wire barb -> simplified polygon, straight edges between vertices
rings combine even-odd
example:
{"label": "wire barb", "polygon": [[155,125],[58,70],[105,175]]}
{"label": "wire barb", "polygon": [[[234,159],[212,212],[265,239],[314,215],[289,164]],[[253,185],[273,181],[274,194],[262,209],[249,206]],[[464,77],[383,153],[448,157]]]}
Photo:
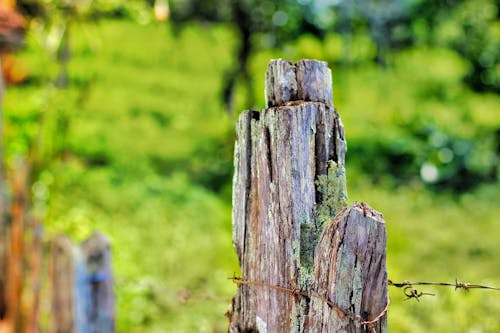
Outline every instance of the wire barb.
{"label": "wire barb", "polygon": [[435,294],[423,292],[420,292],[415,289],[410,285],[405,287],[404,286],[403,292],[407,298],[405,299],[408,300],[415,297],[416,301],[420,301],[419,299],[420,297],[428,295],[429,296],[435,296]]}

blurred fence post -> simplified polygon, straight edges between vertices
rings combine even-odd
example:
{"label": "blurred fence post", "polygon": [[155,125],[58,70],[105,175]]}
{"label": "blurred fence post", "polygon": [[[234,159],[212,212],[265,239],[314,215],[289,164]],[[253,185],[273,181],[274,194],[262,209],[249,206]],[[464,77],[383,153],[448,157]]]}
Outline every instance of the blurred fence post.
{"label": "blurred fence post", "polygon": [[54,239],[52,245],[51,263],[52,299],[52,332],[57,333],[115,333],[114,295],[111,262],[110,241],[102,234],[96,231],[90,238],[86,240],[79,246],[74,245],[66,236],[60,236]]}
{"label": "blurred fence post", "polygon": [[11,328],[13,332],[20,332],[24,330],[22,316],[22,304],[21,300],[22,296],[24,277],[24,242],[25,220],[27,212],[28,198],[27,188],[29,169],[27,162],[21,159],[16,164],[12,172],[12,200],[10,212],[11,219],[7,269],[8,271],[7,279],[6,302],[7,307],[6,316],[7,323]]}
{"label": "blurred fence post", "polygon": [[80,257],[76,269],[77,312],[77,327],[79,333],[111,333],[115,332],[115,321],[114,298],[113,282],[111,262],[110,242],[102,233],[96,232],[80,245]]}
{"label": "blurred fence post", "polygon": [[348,207],[344,163],[346,147],[343,125],[333,105],[331,72],[324,61],[302,60],[294,64],[280,59],[271,61],[266,72],[266,109],[260,112],[244,111],[238,118],[234,160],[235,172],[233,182],[233,243],[239,259],[242,277],[235,280],[239,285],[232,307],[229,332],[366,332],[371,331],[386,332],[387,290],[387,276],[385,262],[386,237],[383,216],[362,203]]}
{"label": "blurred fence post", "polygon": [[42,239],[43,229],[41,221],[38,218],[31,216],[30,221],[31,237],[29,253],[29,270],[28,274],[29,286],[27,301],[28,314],[27,315],[27,326],[26,333],[40,333],[40,324],[39,319],[41,298],[42,274],[42,260],[43,254]]}
{"label": "blurred fence post", "polygon": [[56,333],[76,333],[75,324],[75,289],[74,291],[76,249],[71,240],[67,236],[61,235],[53,239],[51,244],[50,261],[51,300],[51,323],[52,325],[51,332]]}

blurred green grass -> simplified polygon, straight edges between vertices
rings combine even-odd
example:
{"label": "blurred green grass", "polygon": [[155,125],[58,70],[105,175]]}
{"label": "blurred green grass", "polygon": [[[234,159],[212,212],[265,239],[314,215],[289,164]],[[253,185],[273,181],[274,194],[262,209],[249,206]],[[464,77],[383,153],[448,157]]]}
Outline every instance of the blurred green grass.
{"label": "blurred green grass", "polygon": [[[235,118],[226,114],[219,99],[223,70],[231,65],[235,39],[229,27],[193,25],[176,34],[166,25],[139,25],[126,21],[104,21],[96,25],[82,25],[74,29],[69,87],[60,92],[48,87],[43,78],[57,70],[50,59],[44,55],[34,35],[29,38],[27,49],[20,55],[31,66],[33,78],[28,85],[9,88],[5,101],[6,149],[9,160],[27,153],[29,144],[41,133],[40,154],[60,156],[47,161],[35,186],[46,188],[46,236],[65,231],[80,241],[97,228],[112,238],[118,309],[118,332],[223,332],[227,324],[224,314],[236,287],[226,278],[239,270],[231,242],[230,157]],[[351,151],[346,155],[350,201],[365,201],[385,215],[389,234],[388,257],[389,275],[392,280],[432,280],[453,281],[456,277],[464,281],[500,285],[499,235],[497,230],[500,190],[497,183],[482,185],[464,194],[434,192],[417,180],[395,185],[389,175],[374,182],[370,173],[381,161],[361,159],[359,148],[376,140],[391,145],[410,142],[404,149],[419,151],[406,129],[429,124],[447,133],[474,138],[482,132],[500,128],[499,96],[473,93],[461,83],[467,63],[452,51],[419,47],[392,55],[394,66],[385,70],[361,59],[371,57],[369,41],[359,44],[359,50],[353,50],[360,63],[352,67],[337,66],[338,41],[333,34],[322,43],[307,35],[288,47],[286,52],[262,51],[253,56],[251,66],[258,106],[263,107],[264,70],[270,58],[287,57],[293,59],[313,57],[329,60],[332,66],[335,103],[342,117]],[[389,314],[389,329],[396,332],[499,332],[500,297],[493,292],[472,290],[468,293],[429,289],[437,294],[418,303],[406,302],[400,290],[391,290],[392,303]],[[182,302],[179,293],[183,290],[206,296],[228,297],[228,301],[195,299]],[[237,110],[246,108],[243,89],[239,89],[236,100]],[[222,187],[212,186],[225,181]]]}

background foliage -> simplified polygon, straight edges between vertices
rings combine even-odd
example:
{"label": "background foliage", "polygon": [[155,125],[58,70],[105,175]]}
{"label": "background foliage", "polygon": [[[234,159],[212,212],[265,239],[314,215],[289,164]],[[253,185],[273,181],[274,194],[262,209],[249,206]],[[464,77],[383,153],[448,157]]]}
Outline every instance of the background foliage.
{"label": "background foliage", "polygon": [[[335,102],[345,125],[348,143],[347,166],[350,200],[365,201],[385,214],[389,232],[388,263],[391,280],[461,280],[500,285],[500,262],[498,258],[498,226],[500,126],[499,4],[486,0],[446,1],[409,0],[405,1],[207,1],[172,0],[170,21],[155,22],[150,1],[94,0],[72,4],[66,1],[18,1],[25,14],[33,17],[24,50],[16,54],[30,73],[25,84],[8,87],[4,105],[6,166],[13,168],[18,158],[28,156],[34,160],[32,190],[35,213],[43,217],[47,239],[62,231],[82,240],[97,228],[112,237],[118,304],[118,331],[123,332],[221,332],[227,327],[224,316],[236,287],[226,279],[239,269],[231,243],[231,183],[235,117],[239,110],[264,107],[263,76],[269,58],[316,58],[328,61],[333,72]],[[450,331],[499,332],[500,299],[495,293],[478,291],[457,294],[443,290],[419,303],[405,302],[398,290],[391,290],[390,330],[398,332]],[[67,75],[67,82],[59,85],[61,76]]]}

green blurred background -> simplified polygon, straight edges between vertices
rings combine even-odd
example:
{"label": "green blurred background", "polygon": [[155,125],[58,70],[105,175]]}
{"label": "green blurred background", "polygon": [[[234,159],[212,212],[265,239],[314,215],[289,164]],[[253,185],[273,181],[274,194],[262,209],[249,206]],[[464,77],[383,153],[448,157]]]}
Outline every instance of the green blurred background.
{"label": "green blurred background", "polygon": [[[320,0],[183,0],[161,1],[89,0],[17,1],[18,10],[30,20],[23,50],[16,52],[11,71],[19,83],[8,86],[4,102],[4,157],[7,170],[12,170],[19,159],[28,158],[33,165],[31,178],[32,214],[43,219],[45,240],[62,231],[81,241],[97,228],[111,237],[117,297],[118,332],[224,332],[228,326],[225,314],[236,288],[228,278],[239,270],[231,242],[231,185],[235,119],[242,109],[264,107],[264,73],[270,58],[326,60],[332,68],[335,104],[344,122],[348,144],[347,163],[349,200],[365,201],[384,214],[388,229],[388,278],[396,280],[466,281],[500,286],[499,228],[500,76],[500,42],[499,1],[490,0],[368,0],[364,1]],[[500,332],[500,295],[497,291],[429,289],[438,296],[407,302],[400,290],[390,290],[389,330],[393,332]],[[47,319],[49,305],[44,301],[42,312]]]}

